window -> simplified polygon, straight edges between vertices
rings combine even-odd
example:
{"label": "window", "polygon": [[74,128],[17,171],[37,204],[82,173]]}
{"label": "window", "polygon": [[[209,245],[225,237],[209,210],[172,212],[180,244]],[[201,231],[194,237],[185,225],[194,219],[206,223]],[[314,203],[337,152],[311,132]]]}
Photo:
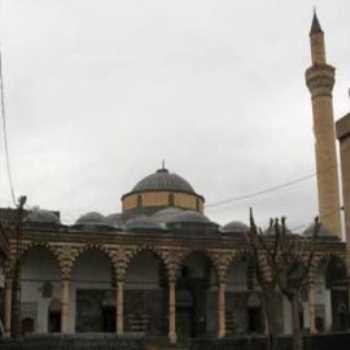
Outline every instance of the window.
{"label": "window", "polygon": [[175,206],[175,200],[174,195],[173,193],[169,193],[169,198],[168,200],[169,206]]}
{"label": "window", "polygon": [[139,208],[143,206],[143,204],[142,195],[138,195],[137,198],[137,207]]}

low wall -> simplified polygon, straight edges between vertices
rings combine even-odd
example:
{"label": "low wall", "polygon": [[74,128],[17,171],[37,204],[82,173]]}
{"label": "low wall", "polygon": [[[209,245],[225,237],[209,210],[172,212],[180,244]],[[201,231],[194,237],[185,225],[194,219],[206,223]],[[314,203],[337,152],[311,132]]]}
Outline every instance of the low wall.
{"label": "low wall", "polygon": [[[147,350],[154,349],[161,350],[173,348],[162,338],[148,338],[118,337],[115,335],[90,334],[82,335],[73,336],[47,335],[27,337],[16,341],[12,339],[0,339],[0,349],[3,350]],[[193,339],[189,345],[182,347],[191,350],[266,350],[266,339],[263,337],[237,337],[220,339],[210,338]],[[350,333],[339,333],[309,337],[305,337],[304,350],[348,350],[350,342]],[[278,350],[292,350],[292,345],[291,338],[281,336],[278,340]]]}
{"label": "low wall", "polygon": [[[190,350],[266,350],[266,339],[263,337],[239,337],[235,338],[229,338],[219,339],[209,338],[193,339],[191,342]],[[312,337],[308,336],[304,337],[304,350],[349,350],[350,346],[350,333],[333,333],[335,334],[317,335]],[[279,337],[277,350],[292,350],[292,339],[289,337]]]}
{"label": "low wall", "polygon": [[51,336],[32,336],[16,340],[10,339],[0,339],[0,349],[3,350],[144,350],[144,340],[140,338],[134,338],[118,337],[114,335],[88,334],[90,335],[68,336],[53,335]]}

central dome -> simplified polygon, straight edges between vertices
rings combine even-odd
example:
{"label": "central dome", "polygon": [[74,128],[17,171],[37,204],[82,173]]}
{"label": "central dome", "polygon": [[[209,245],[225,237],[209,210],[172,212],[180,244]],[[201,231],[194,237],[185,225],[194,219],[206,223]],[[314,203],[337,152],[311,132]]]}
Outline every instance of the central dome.
{"label": "central dome", "polygon": [[197,194],[191,184],[182,177],[175,173],[170,172],[164,166],[154,173],[145,177],[134,186],[131,191],[123,195],[121,199],[123,208],[122,215],[124,222],[130,218],[141,214],[150,216],[161,210],[169,208],[175,208],[185,210],[191,210],[203,212],[205,200],[203,196]]}
{"label": "central dome", "polygon": [[156,190],[157,191],[162,190],[181,191],[179,192],[196,193],[190,183],[180,176],[174,173],[170,173],[167,169],[163,168],[158,170],[154,173],[145,177],[136,184],[132,190],[132,192],[140,192]]}

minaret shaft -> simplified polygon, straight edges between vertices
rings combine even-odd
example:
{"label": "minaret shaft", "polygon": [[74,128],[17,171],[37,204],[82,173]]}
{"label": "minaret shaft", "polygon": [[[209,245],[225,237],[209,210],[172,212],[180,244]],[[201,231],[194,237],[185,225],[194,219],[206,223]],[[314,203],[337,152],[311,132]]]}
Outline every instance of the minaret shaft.
{"label": "minaret shaft", "polygon": [[315,142],[315,147],[318,193],[320,221],[334,234],[341,238],[339,187],[336,150],[332,92],[335,80],[335,69],[326,63],[326,57],[324,35],[320,26],[316,15],[315,14],[310,34],[312,65],[306,72],[306,82],[312,97],[312,102]]}
{"label": "minaret shaft", "polygon": [[332,98],[328,96],[320,96],[312,100],[314,119],[315,145],[316,164],[319,206],[320,221],[333,233],[341,235],[340,218],[340,211],[338,171],[337,166],[334,125],[333,122],[333,113]]}
{"label": "minaret shaft", "polygon": [[310,37],[311,49],[311,53],[312,63],[315,64],[325,64],[326,62],[326,54],[324,38],[324,34],[321,32],[314,34]]}

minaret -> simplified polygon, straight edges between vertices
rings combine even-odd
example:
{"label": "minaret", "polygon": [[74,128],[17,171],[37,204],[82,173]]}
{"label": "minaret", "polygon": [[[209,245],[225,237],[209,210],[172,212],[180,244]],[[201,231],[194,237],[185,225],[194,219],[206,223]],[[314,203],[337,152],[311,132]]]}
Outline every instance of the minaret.
{"label": "minaret", "polygon": [[335,235],[341,238],[340,209],[338,175],[334,123],[332,93],[335,80],[335,68],[327,64],[324,35],[315,11],[313,18],[310,35],[312,66],[305,71],[306,83],[311,93],[314,125],[315,145],[317,177],[319,209],[320,221]]}

